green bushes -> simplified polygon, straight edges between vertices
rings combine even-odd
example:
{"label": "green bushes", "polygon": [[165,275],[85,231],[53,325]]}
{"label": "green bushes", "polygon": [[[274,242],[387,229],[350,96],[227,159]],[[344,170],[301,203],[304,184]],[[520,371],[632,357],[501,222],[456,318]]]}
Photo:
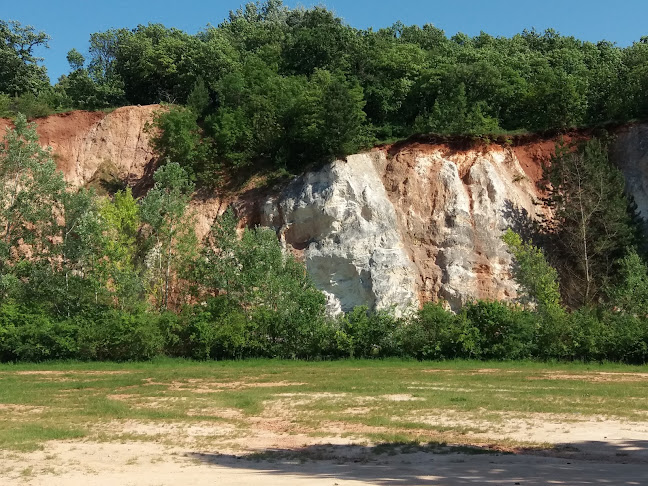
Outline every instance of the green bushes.
{"label": "green bushes", "polygon": [[150,359],[163,353],[164,346],[159,317],[146,312],[127,313],[112,309],[100,309],[63,319],[57,318],[39,308],[31,308],[14,304],[4,304],[0,309],[0,361],[36,361],[68,359],[125,361]]}
{"label": "green bushes", "polygon": [[241,359],[261,357],[292,359],[318,359],[403,357],[421,360],[470,359],[498,360],[535,359],[550,360],[613,361],[637,364],[648,363],[648,319],[634,315],[588,308],[566,314],[554,321],[542,321],[542,315],[511,304],[482,301],[470,303],[458,314],[447,311],[441,303],[429,303],[409,318],[396,318],[388,312],[372,313],[362,306],[337,319],[311,316],[301,319],[261,307],[248,314],[226,296],[217,296],[197,305],[187,306],[181,314],[148,312],[141,310],[125,312],[109,308],[86,310],[65,319],[56,317],[41,308],[7,303],[0,307],[0,361],[36,361],[68,359],[125,361],[150,359],[160,355],[205,360]]}

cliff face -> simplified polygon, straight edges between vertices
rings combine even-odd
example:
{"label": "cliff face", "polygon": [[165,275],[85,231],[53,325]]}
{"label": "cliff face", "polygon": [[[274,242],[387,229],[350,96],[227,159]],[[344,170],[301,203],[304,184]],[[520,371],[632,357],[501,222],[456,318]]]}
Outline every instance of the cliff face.
{"label": "cliff face", "polygon": [[457,151],[445,146],[411,145],[392,154],[379,150],[335,162],[314,173],[307,174],[292,183],[279,195],[268,199],[263,209],[262,224],[274,227],[286,244],[303,251],[307,269],[319,287],[328,293],[333,306],[346,311],[361,303],[383,309],[393,305],[402,310],[424,301],[445,299],[454,310],[472,298],[507,299],[515,297],[515,286],[510,277],[510,257],[499,237],[504,229],[523,225],[525,221],[538,216],[537,196],[534,181],[526,174],[513,150],[493,147],[483,150]]}
{"label": "cliff face", "polygon": [[[123,180],[131,185],[142,179],[154,158],[154,154],[150,145],[150,134],[145,131],[145,125],[151,121],[154,111],[160,109],[159,105],[119,108],[109,113],[77,111],[41,118],[36,120],[38,134],[42,145],[52,147],[57,167],[62,170],[68,182],[75,185],[83,185],[95,179],[108,177]],[[9,125],[6,120],[0,120],[0,131]]]}
{"label": "cliff face", "polygon": [[[471,299],[512,299],[516,294],[510,271],[511,258],[499,237],[508,226],[523,232],[528,221],[544,213],[536,185],[542,174],[542,165],[554,150],[555,140],[541,139],[514,147],[492,146],[462,150],[443,144],[406,143],[352,156],[297,178],[285,187],[272,193],[256,189],[226,196],[217,193],[192,203],[197,215],[199,236],[205,235],[212,221],[232,203],[244,219],[274,228],[285,247],[302,257],[316,285],[328,295],[331,312],[347,311],[360,304],[379,309],[395,307],[400,313],[425,301],[444,299],[455,309]],[[109,176],[133,185],[146,186],[156,162],[146,127],[158,105],[121,108],[108,114],[80,112],[52,116],[37,121],[41,142],[54,150],[56,162],[69,182],[79,186]],[[629,190],[644,215],[648,215],[648,126],[639,125],[620,129],[612,157],[625,174]]]}

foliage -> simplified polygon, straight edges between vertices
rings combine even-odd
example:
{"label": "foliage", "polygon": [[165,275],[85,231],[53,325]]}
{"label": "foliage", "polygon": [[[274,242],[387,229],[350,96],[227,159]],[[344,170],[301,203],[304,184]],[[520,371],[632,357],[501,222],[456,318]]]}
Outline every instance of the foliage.
{"label": "foliage", "polygon": [[629,203],[625,195],[625,183],[622,173],[609,162],[606,146],[599,140],[593,139],[578,147],[558,146],[547,173],[547,200],[552,216],[545,224],[545,230],[550,236],[550,251],[560,272],[562,285],[561,289],[566,303],[572,306],[586,305],[596,302],[604,286],[610,283],[619,261],[625,255],[626,249],[633,245],[636,232],[628,209]]}
{"label": "foliage", "polygon": [[[209,185],[220,168],[285,168],[297,172],[310,164],[344,156],[374,142],[424,132],[482,137],[502,131],[544,131],[625,121],[648,116],[647,43],[640,41],[623,48],[606,41],[584,42],[549,29],[544,32],[527,30],[507,38],[482,33],[473,37],[460,33],[450,37],[432,25],[408,26],[399,22],[380,30],[351,28],[326,7],[288,8],[279,0],[245,4],[217,26],[210,25],[194,35],[159,24],[139,25],[133,29],[121,28],[90,34],[87,57],[74,48],[67,54],[71,70],[51,88],[33,50],[47,45],[48,35],[14,22],[1,21],[0,32],[6,41],[1,44],[0,93],[14,100],[6,113],[29,110],[29,117],[71,108],[97,109],[128,104],[170,103],[189,107],[185,112],[176,107],[156,120],[161,133],[158,153],[184,165],[201,184]],[[8,98],[1,99],[1,110]]]}
{"label": "foliage", "polygon": [[26,93],[37,95],[49,85],[46,69],[37,63],[42,60],[34,55],[34,50],[42,47],[48,47],[49,36],[43,32],[37,32],[33,26],[23,26],[19,22],[0,20],[0,92],[12,96],[17,96]]}
{"label": "foliage", "polygon": [[145,226],[148,243],[145,261],[149,291],[154,296],[157,306],[161,309],[169,309],[171,296],[174,292],[174,276],[187,272],[186,267],[191,264],[191,258],[198,245],[193,226],[192,217],[188,209],[188,204],[195,186],[189,180],[187,173],[178,163],[169,162],[157,170],[153,176],[155,185],[142,200],[140,208],[141,219]]}
{"label": "foliage", "polygon": [[619,261],[619,269],[618,284],[607,287],[607,295],[609,300],[619,311],[640,316],[648,316],[648,270],[645,263],[635,250],[630,250],[626,256]]}
{"label": "foliage", "polygon": [[507,245],[515,260],[513,269],[514,277],[522,291],[518,299],[523,304],[534,302],[545,309],[556,308],[560,306],[560,292],[557,272],[548,262],[542,249],[523,241],[521,237],[509,228],[501,238]]}
{"label": "foliage", "polygon": [[57,210],[62,211],[62,200],[64,195],[65,185],[62,174],[58,172],[49,152],[38,145],[38,137],[34,125],[28,124],[24,116],[20,115],[16,120],[14,129],[8,130],[0,147],[0,284],[2,288],[1,299],[20,291],[25,277],[34,267],[51,265],[51,259],[57,252],[54,237],[58,235]]}

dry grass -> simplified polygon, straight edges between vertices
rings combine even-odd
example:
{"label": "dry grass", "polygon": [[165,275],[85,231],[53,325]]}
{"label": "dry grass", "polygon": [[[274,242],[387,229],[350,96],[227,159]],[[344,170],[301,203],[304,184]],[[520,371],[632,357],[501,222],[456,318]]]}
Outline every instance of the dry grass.
{"label": "dry grass", "polygon": [[648,373],[646,367],[563,365],[528,363],[487,364],[474,362],[425,363],[392,361],[348,361],[319,363],[264,361],[209,363],[167,360],[136,364],[61,364],[0,366],[0,449],[31,450],[41,447],[46,440],[83,439],[98,441],[145,441],[172,444],[186,442],[206,446],[211,444],[228,445],[231,449],[254,448],[255,441],[266,444],[280,437],[297,443],[323,437],[342,437],[379,442],[428,442],[494,446],[503,449],[542,444],[541,436],[528,431],[538,424],[548,424],[544,432],[559,434],[563,423],[586,427],[601,421],[627,422],[648,420]]}

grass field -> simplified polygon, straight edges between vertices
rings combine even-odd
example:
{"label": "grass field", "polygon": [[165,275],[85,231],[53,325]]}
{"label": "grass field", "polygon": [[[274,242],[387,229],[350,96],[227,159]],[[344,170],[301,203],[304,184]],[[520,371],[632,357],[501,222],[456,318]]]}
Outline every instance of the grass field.
{"label": "grass field", "polygon": [[263,450],[263,437],[297,437],[304,441],[338,437],[371,444],[408,442],[484,446],[488,449],[504,450],[522,447],[548,447],[554,442],[532,432],[549,423],[595,422],[614,421],[648,421],[648,367],[605,365],[524,363],[361,361],[316,362],[312,363],[262,360],[239,362],[193,362],[177,360],[161,360],[145,363],[122,364],[100,363],[67,363],[0,366],[0,449],[16,451],[36,450],[52,439],[76,439],[105,442],[146,441],[168,444],[189,443],[202,448],[256,449]]}

